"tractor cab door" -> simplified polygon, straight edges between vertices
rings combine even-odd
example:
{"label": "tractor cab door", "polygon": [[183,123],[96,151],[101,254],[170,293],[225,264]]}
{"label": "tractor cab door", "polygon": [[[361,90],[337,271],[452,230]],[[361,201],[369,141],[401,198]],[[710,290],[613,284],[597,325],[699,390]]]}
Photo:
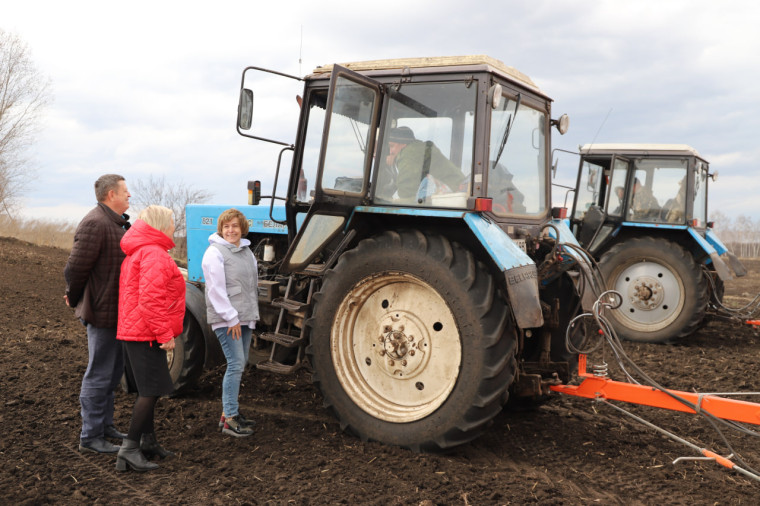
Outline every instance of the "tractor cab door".
{"label": "tractor cab door", "polygon": [[626,184],[631,160],[618,156],[611,157],[599,157],[591,159],[582,158],[576,188],[576,193],[571,220],[574,233],[581,245],[593,253],[604,241],[614,229],[615,221],[619,222],[625,214]]}
{"label": "tractor cab door", "polygon": [[350,214],[356,206],[367,202],[367,198],[381,101],[381,84],[373,80],[338,65],[334,65],[327,98],[325,118],[312,204],[283,261],[281,271],[286,273],[304,269],[331,245],[335,244],[347,233],[346,226]]}
{"label": "tractor cab door", "polygon": [[587,246],[590,238],[593,234],[595,229],[604,217],[599,205],[602,189],[602,181],[605,176],[605,166],[597,160],[590,160],[582,157],[577,180],[571,223],[573,227],[573,231],[582,246]]}

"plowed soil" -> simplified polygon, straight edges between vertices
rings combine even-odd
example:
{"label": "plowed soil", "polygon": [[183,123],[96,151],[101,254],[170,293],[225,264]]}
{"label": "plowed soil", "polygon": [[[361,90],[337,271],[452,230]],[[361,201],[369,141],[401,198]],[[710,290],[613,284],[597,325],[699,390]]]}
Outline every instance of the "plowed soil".
{"label": "plowed soil", "polygon": [[[532,409],[505,409],[482,437],[445,455],[421,454],[358,439],[341,431],[339,423],[326,412],[305,368],[292,376],[277,376],[251,368],[244,374],[240,398],[242,411],[257,422],[255,436],[237,439],[218,433],[223,367],[205,372],[197,388],[183,396],[159,400],[156,416],[157,438],[178,457],[160,463],[160,469],[146,474],[116,472],[114,455],[79,454],[77,448],[80,425],[78,393],[87,358],[86,331],[63,301],[66,251],[0,238],[0,491],[1,502],[8,504],[349,504],[470,505],[493,504],[758,504],[760,483],[708,460],[673,461],[680,457],[699,457],[696,451],[628,417],[607,404],[558,394]],[[760,392],[760,338],[752,326],[714,318],[688,339],[674,345],[625,344],[626,351],[639,367],[667,388],[708,392]],[[760,439],[722,426],[722,436],[701,416],[615,403],[688,441],[722,455],[737,453],[747,465],[760,470]],[[745,261],[750,276],[726,284],[726,302],[733,305],[760,291],[760,261]],[[127,429],[134,398],[119,390],[116,400],[116,426]],[[614,362],[610,353],[589,359]],[[611,369],[614,379],[624,379]]]}

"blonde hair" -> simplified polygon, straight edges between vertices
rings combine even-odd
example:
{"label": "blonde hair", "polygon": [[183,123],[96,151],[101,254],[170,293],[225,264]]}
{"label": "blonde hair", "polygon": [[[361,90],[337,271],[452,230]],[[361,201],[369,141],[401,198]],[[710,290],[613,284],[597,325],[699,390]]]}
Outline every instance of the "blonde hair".
{"label": "blonde hair", "polygon": [[245,217],[242,212],[234,208],[230,208],[221,213],[217,221],[217,234],[222,237],[223,225],[235,219],[237,219],[239,223],[242,237],[244,237],[248,234],[249,228],[248,221]]}
{"label": "blonde hair", "polygon": [[172,223],[173,211],[165,207],[157,205],[150,205],[140,212],[137,218],[145,222],[152,227],[158,230],[163,231],[170,227]]}

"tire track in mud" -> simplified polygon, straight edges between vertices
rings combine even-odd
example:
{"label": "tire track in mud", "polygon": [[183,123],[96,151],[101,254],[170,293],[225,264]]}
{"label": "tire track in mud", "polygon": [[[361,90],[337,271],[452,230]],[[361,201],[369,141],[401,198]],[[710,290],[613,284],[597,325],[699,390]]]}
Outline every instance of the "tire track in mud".
{"label": "tire track in mud", "polygon": [[[587,482],[581,485],[563,475],[559,475],[550,472],[548,468],[537,467],[525,461],[520,461],[513,458],[502,443],[497,441],[498,438],[487,438],[487,441],[471,443],[462,453],[471,461],[473,466],[481,469],[483,473],[497,474],[503,474],[505,481],[513,481],[516,477],[520,477],[526,481],[533,482],[533,488],[537,488],[539,482],[545,484],[540,489],[555,489],[557,493],[555,499],[564,498],[580,498],[585,501],[596,502],[603,504],[630,505],[630,500],[622,498],[611,492],[589,486]],[[543,501],[546,497],[536,497],[536,500]],[[582,472],[569,468],[568,469],[577,473]]]}
{"label": "tire track in mud", "polygon": [[[573,449],[563,448],[561,433],[568,428],[561,421],[553,431],[549,425],[562,418],[566,409],[547,403],[535,409],[523,412],[506,410],[498,415],[491,426],[482,437],[460,448],[461,454],[483,473],[502,474],[504,483],[522,483],[522,487],[530,486],[534,499],[539,502],[571,501],[576,500],[591,503],[622,505],[636,505],[644,503],[605,489],[609,484],[609,480],[600,480],[593,470],[584,466],[582,461],[567,459],[567,453],[575,453]],[[548,444],[545,439],[535,440],[537,432],[541,438],[557,440]]]}
{"label": "tire track in mud", "polygon": [[264,405],[256,404],[241,405],[241,407],[248,412],[273,416],[283,418],[292,418],[315,422],[322,424],[334,424],[338,425],[340,423],[334,418],[326,415],[324,416],[307,413],[301,413],[285,409],[277,408],[272,408]]}
{"label": "tire track in mud", "polygon": [[[77,473],[81,476],[90,476],[89,481],[94,480],[93,473],[97,473],[103,483],[108,483],[108,498],[99,497],[96,499],[108,502],[115,501],[119,498],[129,497],[131,502],[159,506],[164,502],[155,500],[155,491],[151,483],[146,483],[147,491],[137,487],[121,478],[113,469],[109,470],[103,466],[102,461],[94,462],[87,455],[82,453],[66,444],[62,444],[62,447],[69,451],[58,455],[65,461],[60,463],[65,467],[64,473],[69,475],[78,484],[87,482],[76,478]],[[102,455],[92,455],[102,459]]]}

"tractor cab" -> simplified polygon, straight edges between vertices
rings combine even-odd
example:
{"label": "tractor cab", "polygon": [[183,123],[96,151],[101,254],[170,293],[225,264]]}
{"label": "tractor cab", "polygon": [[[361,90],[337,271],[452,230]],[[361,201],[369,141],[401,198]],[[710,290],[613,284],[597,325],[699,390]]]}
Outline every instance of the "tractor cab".
{"label": "tractor cab", "polygon": [[[332,254],[351,228],[356,230],[357,236],[378,230],[374,223],[364,227],[346,226],[349,221],[377,221],[372,215],[383,214],[384,227],[408,226],[409,216],[430,221],[431,227],[439,227],[442,219],[474,212],[486,212],[491,228],[499,227],[521,246],[528,237],[538,238],[544,225],[552,219],[550,206],[549,159],[552,126],[565,133],[568,122],[566,115],[554,120],[549,115],[551,101],[528,76],[488,56],[470,56],[366,61],[319,67],[303,78],[303,97],[299,96],[301,114],[294,144],[282,143],[293,155],[287,192],[275,188],[270,198],[284,201],[291,250],[282,263],[285,273],[299,270]],[[242,135],[267,140],[251,135],[253,91],[242,89],[238,130]],[[264,69],[251,67],[244,72],[243,83]],[[277,166],[275,180],[286,177]]]}
{"label": "tractor cab", "polygon": [[575,199],[571,216],[571,225],[581,244],[594,254],[618,234],[622,227],[693,229],[703,237],[707,227],[707,179],[714,177],[709,171],[709,165],[694,148],[684,145],[620,144],[583,145],[580,150],[581,158]]}

